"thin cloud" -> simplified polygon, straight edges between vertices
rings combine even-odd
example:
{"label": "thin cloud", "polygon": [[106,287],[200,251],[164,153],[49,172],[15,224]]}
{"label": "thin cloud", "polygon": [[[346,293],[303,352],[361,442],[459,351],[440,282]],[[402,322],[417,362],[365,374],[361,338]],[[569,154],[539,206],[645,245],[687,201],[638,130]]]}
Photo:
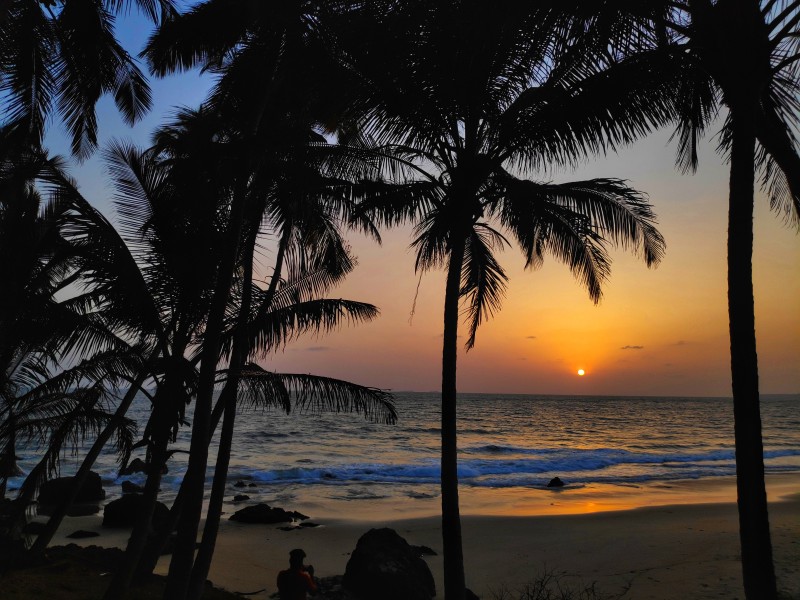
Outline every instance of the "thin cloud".
{"label": "thin cloud", "polygon": [[622,347],[621,346],[621,350],[640,350],[644,349],[644,346],[640,345],[627,345]]}
{"label": "thin cloud", "polygon": [[532,340],[537,339],[537,336],[531,335],[530,336],[526,336],[526,339],[528,339]]}
{"label": "thin cloud", "polygon": [[329,351],[332,349],[330,347],[326,346],[314,346],[306,348],[306,351],[311,352],[324,352]]}
{"label": "thin cloud", "polygon": [[680,346],[681,346],[689,344],[690,343],[684,340],[679,340],[673,345]]}

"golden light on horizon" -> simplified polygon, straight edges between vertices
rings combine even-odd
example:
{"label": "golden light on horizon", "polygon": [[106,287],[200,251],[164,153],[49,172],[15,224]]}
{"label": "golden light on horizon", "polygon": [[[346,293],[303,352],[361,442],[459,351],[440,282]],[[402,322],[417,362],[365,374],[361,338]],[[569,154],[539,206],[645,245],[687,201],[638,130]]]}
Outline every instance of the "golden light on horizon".
{"label": "golden light on horizon", "polygon": [[584,376],[585,374],[585,370],[583,369],[578,369],[577,371],[577,375],[580,376]]}

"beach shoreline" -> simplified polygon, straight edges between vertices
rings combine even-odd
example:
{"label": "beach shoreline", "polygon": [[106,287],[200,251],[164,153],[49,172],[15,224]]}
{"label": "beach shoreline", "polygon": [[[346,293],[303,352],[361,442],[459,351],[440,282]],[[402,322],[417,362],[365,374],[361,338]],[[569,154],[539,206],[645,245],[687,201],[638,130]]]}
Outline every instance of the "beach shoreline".
{"label": "beach shoreline", "polygon": [[[742,598],[736,502],[714,500],[730,494],[730,481],[703,480],[672,486],[662,498],[680,498],[684,501],[608,511],[613,502],[598,502],[567,490],[551,494],[562,504],[573,499],[572,508],[593,506],[598,509],[551,514],[525,514],[512,505],[506,515],[466,513],[462,517],[467,585],[486,600],[502,588],[517,590],[547,571],[559,576],[566,585],[576,588],[593,584],[603,594],[614,595],[641,600]],[[215,585],[236,593],[266,589],[250,598],[268,598],[275,590],[276,573],[286,565],[289,549],[303,547],[320,577],[342,574],[359,537],[373,527],[392,527],[411,544],[429,546],[440,554],[425,558],[433,572],[440,598],[442,591],[441,531],[438,515],[373,519],[371,511],[311,515],[320,527],[282,531],[275,525],[253,525],[228,521],[230,506],[226,509],[209,578]],[[800,598],[800,474],[768,475],[771,526],[779,588],[790,598]],[[64,536],[75,529],[98,530],[101,537],[80,540],[78,544],[124,547],[129,531],[101,529],[99,515],[67,519],[57,535],[54,546],[74,542]],[[169,565],[169,556],[161,558],[156,573],[165,574]],[[693,504],[689,491],[694,490]]]}

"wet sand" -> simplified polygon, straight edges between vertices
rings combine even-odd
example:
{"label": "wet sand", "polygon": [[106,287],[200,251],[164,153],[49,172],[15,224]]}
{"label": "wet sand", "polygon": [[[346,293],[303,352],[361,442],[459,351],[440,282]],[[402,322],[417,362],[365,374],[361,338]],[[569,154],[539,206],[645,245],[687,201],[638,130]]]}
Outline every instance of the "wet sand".
{"label": "wet sand", "polygon": [[[551,510],[585,514],[528,514],[520,500],[504,505],[510,514],[466,514],[463,518],[464,551],[468,586],[486,600],[503,587],[515,591],[547,571],[557,575],[574,590],[594,583],[599,593],[633,599],[743,599],[740,570],[737,510],[733,502],[713,502],[716,497],[729,497],[731,481],[712,484],[691,481],[670,490],[663,498],[684,498],[684,502],[619,510],[607,510],[626,502],[585,495],[557,493],[551,496]],[[370,511],[368,519],[339,518],[335,515],[313,515],[320,527],[282,531],[273,525],[252,525],[223,520],[210,576],[214,584],[234,592],[264,591],[249,597],[266,598],[275,591],[275,575],[287,563],[289,549],[303,547],[318,576],[342,574],[359,537],[372,527],[393,527],[413,545],[426,545],[441,553],[441,532],[438,516],[398,519],[377,519]],[[800,475],[770,477],[770,517],[779,587],[790,599],[800,597]],[[70,543],[63,535],[80,528],[100,531],[102,536],[80,541],[81,545],[124,546],[128,531],[100,529],[98,516],[68,519],[54,543]],[[442,597],[442,555],[427,558]],[[163,557],[157,571],[166,574],[169,557]],[[692,497],[680,491],[694,490],[696,504],[687,503]]]}

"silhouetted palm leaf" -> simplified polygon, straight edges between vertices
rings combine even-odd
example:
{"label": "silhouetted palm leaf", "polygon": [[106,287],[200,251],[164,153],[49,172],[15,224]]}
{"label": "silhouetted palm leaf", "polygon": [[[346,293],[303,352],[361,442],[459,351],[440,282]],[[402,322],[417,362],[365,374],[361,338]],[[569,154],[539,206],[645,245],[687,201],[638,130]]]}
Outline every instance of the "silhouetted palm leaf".
{"label": "silhouetted palm leaf", "polygon": [[396,422],[397,418],[392,395],[383,390],[356,385],[342,380],[305,374],[286,374],[267,371],[257,365],[250,363],[242,371],[240,395],[240,404],[247,408],[280,408],[288,414],[292,408],[313,413],[322,412],[347,412],[363,414],[365,418],[377,422],[391,424]]}

